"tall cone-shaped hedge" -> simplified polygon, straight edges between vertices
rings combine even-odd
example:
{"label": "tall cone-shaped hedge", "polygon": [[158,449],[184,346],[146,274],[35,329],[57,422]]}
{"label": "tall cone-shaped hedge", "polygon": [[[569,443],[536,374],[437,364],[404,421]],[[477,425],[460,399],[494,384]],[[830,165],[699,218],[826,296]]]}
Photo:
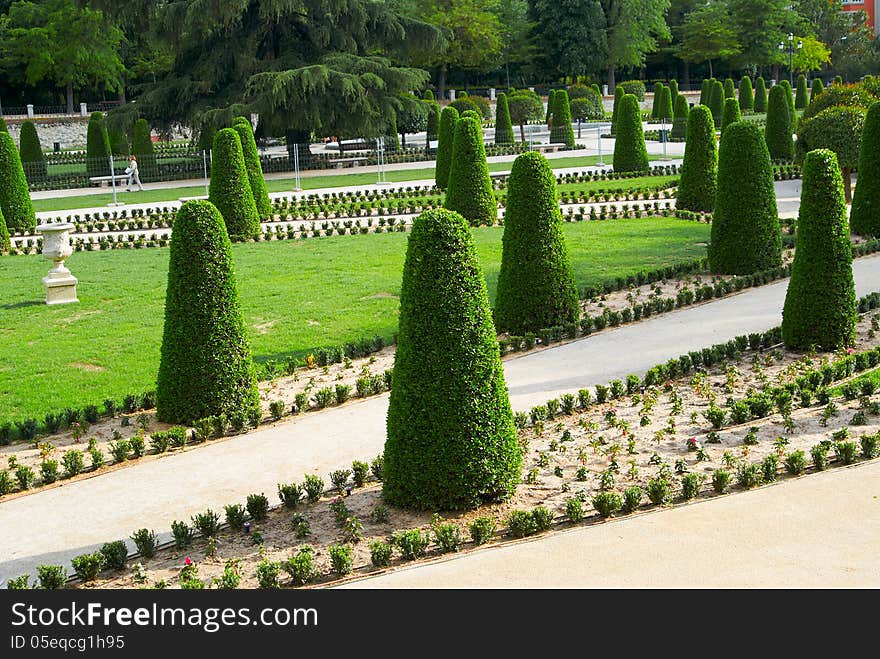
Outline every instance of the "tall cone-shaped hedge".
{"label": "tall cone-shaped hedge", "polygon": [[506,93],[502,92],[498,94],[496,105],[495,138],[495,144],[511,144],[515,141]]}
{"label": "tall cone-shaped hedge", "polygon": [[662,120],[671,121],[674,117],[674,109],[672,104],[671,87],[664,86],[660,93],[660,98],[658,104],[658,118]]}
{"label": "tall cone-shaped hedge", "polygon": [[22,125],[20,131],[20,157],[26,176],[29,181],[37,181],[47,177],[47,164],[34,123],[30,121],[25,121]]}
{"label": "tall cone-shaped hedge", "polygon": [[617,121],[617,127],[613,158],[613,170],[617,173],[646,171],[650,168],[643,133],[640,107],[637,97],[631,94],[625,94],[618,103],[619,107]]}
{"label": "tall cone-shaped hedge", "polygon": [[793,133],[797,125],[797,115],[794,103],[794,93],[788,80],[783,80],[779,85],[784,87],[786,91],[785,99],[789,108],[790,118],[790,125]]}
{"label": "tall cone-shaped hedge", "polygon": [[11,247],[10,237],[1,209],[0,211],[0,253],[8,252]]}
{"label": "tall cone-shaped hedge", "polygon": [[118,128],[113,130],[108,130],[111,147],[111,153],[115,156],[120,156],[127,157],[130,153],[130,149],[127,136],[124,130]]}
{"label": "tall cone-shaped hedge", "polygon": [[741,112],[749,112],[754,110],[754,94],[750,76],[743,76],[741,79],[739,89],[739,97],[738,99]]}
{"label": "tall cone-shaped hedge", "polygon": [[678,140],[682,140],[686,138],[688,118],[690,110],[687,99],[683,94],[679,94],[675,99],[674,118],[671,133],[672,138]]}
{"label": "tall cone-shaped hedge", "polygon": [[555,105],[555,100],[556,90],[550,89],[548,93],[547,107],[545,117],[545,123],[550,121]]}
{"label": "tall cone-shaped hedge", "polygon": [[224,414],[230,417],[241,415],[246,419],[260,410],[259,394],[237,293],[230,242],[222,217],[214,205],[206,201],[188,201],[182,205],[176,216],[172,232],[164,327],[157,384],[157,419],[169,423],[190,424],[205,417]]}
{"label": "tall cone-shaped hedge", "polygon": [[755,82],[754,111],[757,113],[765,113],[767,110],[767,94],[766,85],[763,77],[758,77]]}
{"label": "tall cone-shaped hedge", "polygon": [[30,198],[29,189],[18,151],[9,133],[0,131],[0,208],[5,219],[6,226],[9,231],[24,231],[32,229],[36,226],[35,212]]}
{"label": "tall cone-shaped hedge", "polygon": [[712,113],[715,125],[720,127],[723,119],[723,110],[725,97],[722,83],[717,80],[713,82],[710,99],[709,107]]}
{"label": "tall cone-shaped hedge", "polygon": [[443,207],[459,213],[473,225],[493,225],[497,220],[497,206],[487,164],[480,123],[472,117],[464,116],[456,123],[448,188]]}
{"label": "tall cone-shaped hedge", "polygon": [[104,117],[102,113],[96,111],[91,114],[87,129],[86,169],[89,177],[110,176],[110,165],[109,161],[110,153],[109,135],[104,124]]}
{"label": "tall cone-shaped hedge", "polygon": [[428,105],[428,113],[426,127],[426,148],[430,150],[430,141],[438,139],[440,112],[440,106],[436,101],[430,100],[425,100]]}
{"label": "tall cone-shaped hedge", "polygon": [[4,132],[8,132],[8,128],[6,124],[5,120],[1,115],[0,117],[0,131]]}
{"label": "tall cone-shaped hedge", "polygon": [[799,74],[797,81],[797,84],[795,102],[795,109],[802,109],[806,108],[809,102],[806,78],[803,74]]}
{"label": "tall cone-shaped hedge", "polygon": [[824,91],[824,86],[822,80],[819,78],[814,78],[812,83],[810,99],[811,102],[817,97]]}
{"label": "tall cone-shaped hedge", "polygon": [[550,137],[550,143],[564,143],[567,148],[574,148],[575,144],[574,132],[573,131],[569,98],[566,90],[558,90],[554,97],[554,104]]}
{"label": "tall cone-shaped hedge", "polygon": [[264,177],[251,123],[246,117],[238,117],[233,123],[233,127],[239,135],[248,176],[251,189],[260,219],[267,219],[273,216],[273,211]]}
{"label": "tall cone-shaped hedge", "polygon": [[437,154],[435,168],[435,181],[438,188],[446,189],[448,185],[450,169],[452,162],[452,154],[456,123],[459,119],[459,113],[455,108],[447,106],[443,108],[440,116],[438,140]]}
{"label": "tall cone-shaped hedge", "polygon": [[617,120],[619,112],[620,99],[622,98],[625,92],[622,87],[618,86],[615,89],[612,113],[611,126],[611,134],[612,136],[616,135],[617,127]]}
{"label": "tall cone-shaped hedge", "polygon": [[835,154],[831,150],[819,149],[808,152],[804,160],[801,200],[797,230],[795,255],[783,311],[782,336],[785,345],[791,348],[808,349],[815,346],[822,350],[831,350],[851,345],[855,341],[856,301],[852,269],[852,250],[841,175]]}
{"label": "tall cone-shaped hedge", "polygon": [[852,232],[865,237],[880,237],[880,102],[874,102],[868,110],[862,132],[858,165],[858,179],[851,206],[850,221]]}
{"label": "tall cone-shaped hedge", "polygon": [[415,219],[409,239],[401,290],[398,338],[387,419],[387,435],[384,452],[383,496],[392,505],[425,510],[468,509],[486,502],[505,499],[512,494],[520,478],[521,458],[486,287],[467,222],[459,214],[440,209],[425,212]]}
{"label": "tall cone-shaped hedge", "polygon": [[248,240],[259,232],[259,216],[251,189],[240,139],[238,132],[232,128],[224,128],[215,134],[212,152],[212,162],[209,192],[209,199],[219,210],[225,222],[229,238],[233,240]]}
{"label": "tall cone-shaped hedge", "polygon": [[718,157],[714,124],[711,113],[706,106],[698,105],[691,109],[687,119],[687,133],[684,156],[680,171],[680,178],[676,201],[676,208],[695,212],[710,212],[714,211]]}
{"label": "tall cone-shaped hedge", "polygon": [[138,162],[138,167],[139,175],[142,181],[155,181],[159,179],[158,167],[151,135],[151,129],[146,119],[141,118],[136,121],[133,128],[132,139],[132,154],[135,155]]}
{"label": "tall cone-shaped hedge", "polygon": [[521,336],[528,332],[537,333],[540,329],[574,323],[579,320],[579,298],[562,230],[562,219],[557,199],[555,177],[545,157],[535,151],[518,156],[513,165],[508,182],[508,193],[504,227],[502,257],[497,289],[494,316],[497,329]]}
{"label": "tall cone-shaped hedge", "polygon": [[731,98],[735,98],[735,85],[734,81],[730,78],[726,78],[723,84],[724,96],[725,99]]}
{"label": "tall cone-shaped hedge", "polygon": [[708,107],[710,99],[713,79],[703,79],[701,84],[700,99],[699,105],[703,105]]}
{"label": "tall cone-shaped hedge", "polygon": [[722,134],[728,126],[737,121],[742,119],[739,104],[736,98],[726,98],[723,113],[721,129]]}
{"label": "tall cone-shaped hedge", "polygon": [[773,170],[765,140],[759,128],[750,122],[739,121],[730,125],[722,135],[719,151],[716,199],[711,231],[709,251],[709,264],[712,272],[727,274],[748,274],[781,266],[781,237],[774,186]]}
{"label": "tall cone-shaped hedge", "polygon": [[672,99],[676,99],[680,93],[679,86],[676,79],[671,79],[668,86],[669,87]]}
{"label": "tall cone-shaped hedge", "polygon": [[651,115],[652,118],[660,118],[659,112],[660,110],[660,103],[662,95],[662,91],[664,88],[663,84],[658,82],[654,87],[653,94],[652,108]]}
{"label": "tall cone-shaped hedge", "polygon": [[765,130],[765,136],[770,155],[773,160],[791,160],[794,154],[793,129],[791,125],[789,108],[786,99],[788,93],[782,84],[772,87],[769,94]]}
{"label": "tall cone-shaped hedge", "polygon": [[389,110],[388,127],[384,139],[384,148],[387,152],[396,153],[401,148],[397,125],[397,113],[393,110]]}

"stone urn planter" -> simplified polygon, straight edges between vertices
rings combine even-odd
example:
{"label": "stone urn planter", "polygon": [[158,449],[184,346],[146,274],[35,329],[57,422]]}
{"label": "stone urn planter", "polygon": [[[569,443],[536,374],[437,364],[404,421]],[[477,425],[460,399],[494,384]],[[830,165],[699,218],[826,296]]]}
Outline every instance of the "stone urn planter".
{"label": "stone urn planter", "polygon": [[64,262],[73,252],[68,235],[75,225],[68,223],[48,223],[40,225],[36,228],[43,236],[42,256],[54,264],[47,275],[42,279],[46,293],[46,304],[52,305],[78,302],[76,290],[77,280],[65,266]]}

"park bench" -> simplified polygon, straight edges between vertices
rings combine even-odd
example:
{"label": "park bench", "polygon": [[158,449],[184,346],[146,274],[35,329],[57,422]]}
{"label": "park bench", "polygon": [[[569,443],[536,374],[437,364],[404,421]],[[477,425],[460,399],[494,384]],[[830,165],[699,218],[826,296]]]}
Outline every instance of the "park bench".
{"label": "park bench", "polygon": [[127,181],[127,174],[116,174],[112,176],[111,175],[90,177],[89,181],[91,186],[107,187],[115,180],[116,184],[121,184]]}
{"label": "park bench", "polygon": [[347,166],[353,167],[362,164],[366,164],[368,161],[368,157],[362,156],[354,156],[356,157],[334,158],[328,158],[327,162],[333,164],[335,168],[341,168]]}
{"label": "park bench", "polygon": [[541,152],[556,152],[564,149],[566,145],[563,143],[551,143],[549,144],[534,144],[533,146],[534,150]]}

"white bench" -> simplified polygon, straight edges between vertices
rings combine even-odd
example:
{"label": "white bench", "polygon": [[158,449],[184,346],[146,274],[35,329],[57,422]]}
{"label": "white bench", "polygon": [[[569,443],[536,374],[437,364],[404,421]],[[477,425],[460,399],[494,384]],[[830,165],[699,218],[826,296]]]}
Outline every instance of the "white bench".
{"label": "white bench", "polygon": [[127,181],[127,174],[116,174],[112,176],[111,175],[90,177],[90,185],[94,186],[105,187],[109,186],[114,180],[114,178],[117,185]]}
{"label": "white bench", "polygon": [[566,145],[563,143],[551,143],[549,144],[534,144],[533,146],[534,150],[541,152],[557,152],[565,148]]}

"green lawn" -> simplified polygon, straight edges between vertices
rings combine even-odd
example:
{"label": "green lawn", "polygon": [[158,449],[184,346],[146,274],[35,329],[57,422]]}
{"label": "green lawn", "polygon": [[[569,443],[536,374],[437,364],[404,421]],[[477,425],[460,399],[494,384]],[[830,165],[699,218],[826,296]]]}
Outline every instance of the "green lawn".
{"label": "green lawn", "polygon": [[[200,185],[138,191],[127,193],[123,187],[117,188],[117,201],[127,203],[157,203],[175,201],[182,197],[205,195],[204,184]],[[93,195],[72,196],[34,200],[33,204],[36,212],[69,210],[84,208],[105,206],[113,201],[112,191]],[[350,174],[325,174],[300,178],[304,190],[372,184],[376,183],[376,172]],[[434,176],[434,166],[425,168],[402,170],[391,170],[386,172],[386,179],[393,183],[421,180],[432,180]],[[570,167],[585,167],[595,165],[599,158],[595,156],[555,158],[550,161],[554,169]],[[293,177],[280,179],[266,179],[268,192],[292,192]],[[490,172],[501,172],[510,170],[512,161],[488,164]],[[649,160],[659,160],[662,156],[649,154]],[[605,162],[610,164],[611,154],[604,157]]]}
{"label": "green lawn", "polygon": [[[48,411],[94,403],[151,388],[157,371],[167,271],[168,248],[75,253],[67,263],[79,281],[79,304],[45,307],[41,280],[50,265],[38,255],[0,258],[0,290],[6,291],[0,310],[0,422],[32,416],[40,419]],[[400,279],[408,234],[397,233],[233,245],[241,301],[255,358],[263,360],[378,334],[390,339],[396,329]],[[667,218],[571,223],[564,226],[579,287],[590,286],[621,275],[657,268],[704,255],[709,232],[708,225]],[[486,227],[473,230],[492,297],[500,264],[502,227]]]}

